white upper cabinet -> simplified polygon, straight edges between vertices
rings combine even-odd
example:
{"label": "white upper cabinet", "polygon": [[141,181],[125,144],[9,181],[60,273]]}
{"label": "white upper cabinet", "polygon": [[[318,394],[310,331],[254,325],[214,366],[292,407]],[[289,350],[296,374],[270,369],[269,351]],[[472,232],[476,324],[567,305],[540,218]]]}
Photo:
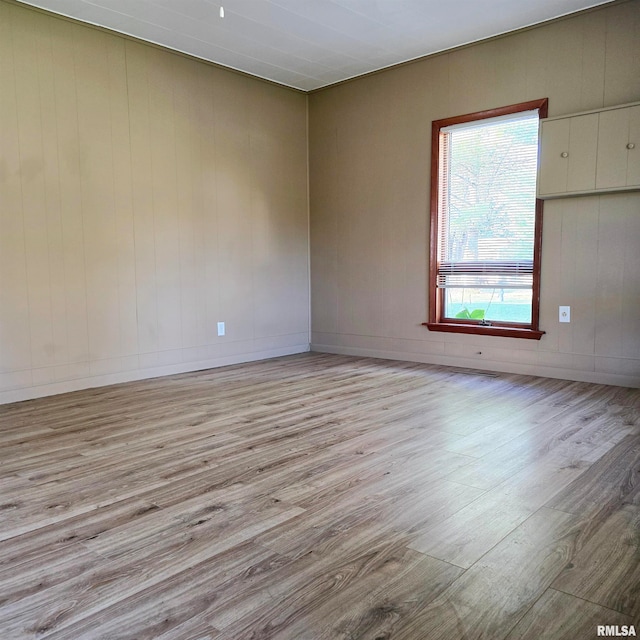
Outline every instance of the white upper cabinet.
{"label": "white upper cabinet", "polygon": [[541,140],[538,181],[538,194],[540,198],[548,198],[625,190],[640,189],[640,104],[634,104],[580,114],[542,120],[541,128]]}

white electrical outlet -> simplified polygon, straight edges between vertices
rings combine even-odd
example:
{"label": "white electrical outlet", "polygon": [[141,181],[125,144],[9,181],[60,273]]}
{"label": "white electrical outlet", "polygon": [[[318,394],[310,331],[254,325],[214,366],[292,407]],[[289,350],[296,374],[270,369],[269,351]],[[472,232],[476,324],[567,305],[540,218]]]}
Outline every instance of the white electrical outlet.
{"label": "white electrical outlet", "polygon": [[225,334],[225,322],[218,322],[217,325],[217,335],[220,336],[224,336]]}
{"label": "white electrical outlet", "polygon": [[559,322],[562,323],[569,323],[570,321],[570,306],[559,306]]}

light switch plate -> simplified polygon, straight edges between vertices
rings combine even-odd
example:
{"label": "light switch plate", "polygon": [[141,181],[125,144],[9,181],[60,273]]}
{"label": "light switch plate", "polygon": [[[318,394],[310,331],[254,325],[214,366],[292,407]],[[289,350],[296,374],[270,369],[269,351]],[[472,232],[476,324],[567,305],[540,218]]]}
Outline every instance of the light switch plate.
{"label": "light switch plate", "polygon": [[570,306],[559,306],[559,322],[564,323],[569,323],[570,321]]}
{"label": "light switch plate", "polygon": [[225,334],[225,323],[223,322],[218,322],[217,325],[217,335],[220,336],[224,336]]}

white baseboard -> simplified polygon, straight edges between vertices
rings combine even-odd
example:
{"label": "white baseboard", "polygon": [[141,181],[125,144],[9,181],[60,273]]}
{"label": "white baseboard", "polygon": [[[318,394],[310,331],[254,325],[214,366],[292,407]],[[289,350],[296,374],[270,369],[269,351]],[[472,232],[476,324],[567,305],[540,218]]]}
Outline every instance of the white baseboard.
{"label": "white baseboard", "polygon": [[86,377],[41,385],[37,385],[0,392],[0,405],[15,402],[86,389],[170,375],[197,371],[290,355],[307,352],[311,349],[308,344],[283,347],[242,354],[237,354],[192,362],[174,364]]}
{"label": "white baseboard", "polygon": [[483,360],[482,367],[478,367],[478,361],[470,359],[419,353],[320,344],[311,343],[311,351],[318,352],[396,360],[480,370],[486,370],[504,373],[519,374],[601,384],[636,388],[640,388],[640,377],[636,376],[593,371],[584,371],[538,365],[518,364]]}
{"label": "white baseboard", "polygon": [[584,382],[640,388],[640,377],[628,375],[589,371],[583,371],[545,366],[486,361],[479,368],[477,360],[411,352],[339,346],[314,343],[310,345],[297,345],[263,350],[250,353],[230,355],[192,362],[174,364],[79,378],[52,383],[13,389],[0,392],[0,405],[69,392],[127,382],[196,371],[302,353],[310,351],[405,361],[508,373],[538,376]]}

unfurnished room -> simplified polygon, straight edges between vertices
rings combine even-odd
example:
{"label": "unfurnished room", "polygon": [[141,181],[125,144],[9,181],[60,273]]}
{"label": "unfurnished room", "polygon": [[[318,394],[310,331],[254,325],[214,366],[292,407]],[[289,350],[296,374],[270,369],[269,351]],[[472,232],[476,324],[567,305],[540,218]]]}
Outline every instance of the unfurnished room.
{"label": "unfurnished room", "polygon": [[0,0],[0,640],[586,640],[640,635],[640,0]]}

